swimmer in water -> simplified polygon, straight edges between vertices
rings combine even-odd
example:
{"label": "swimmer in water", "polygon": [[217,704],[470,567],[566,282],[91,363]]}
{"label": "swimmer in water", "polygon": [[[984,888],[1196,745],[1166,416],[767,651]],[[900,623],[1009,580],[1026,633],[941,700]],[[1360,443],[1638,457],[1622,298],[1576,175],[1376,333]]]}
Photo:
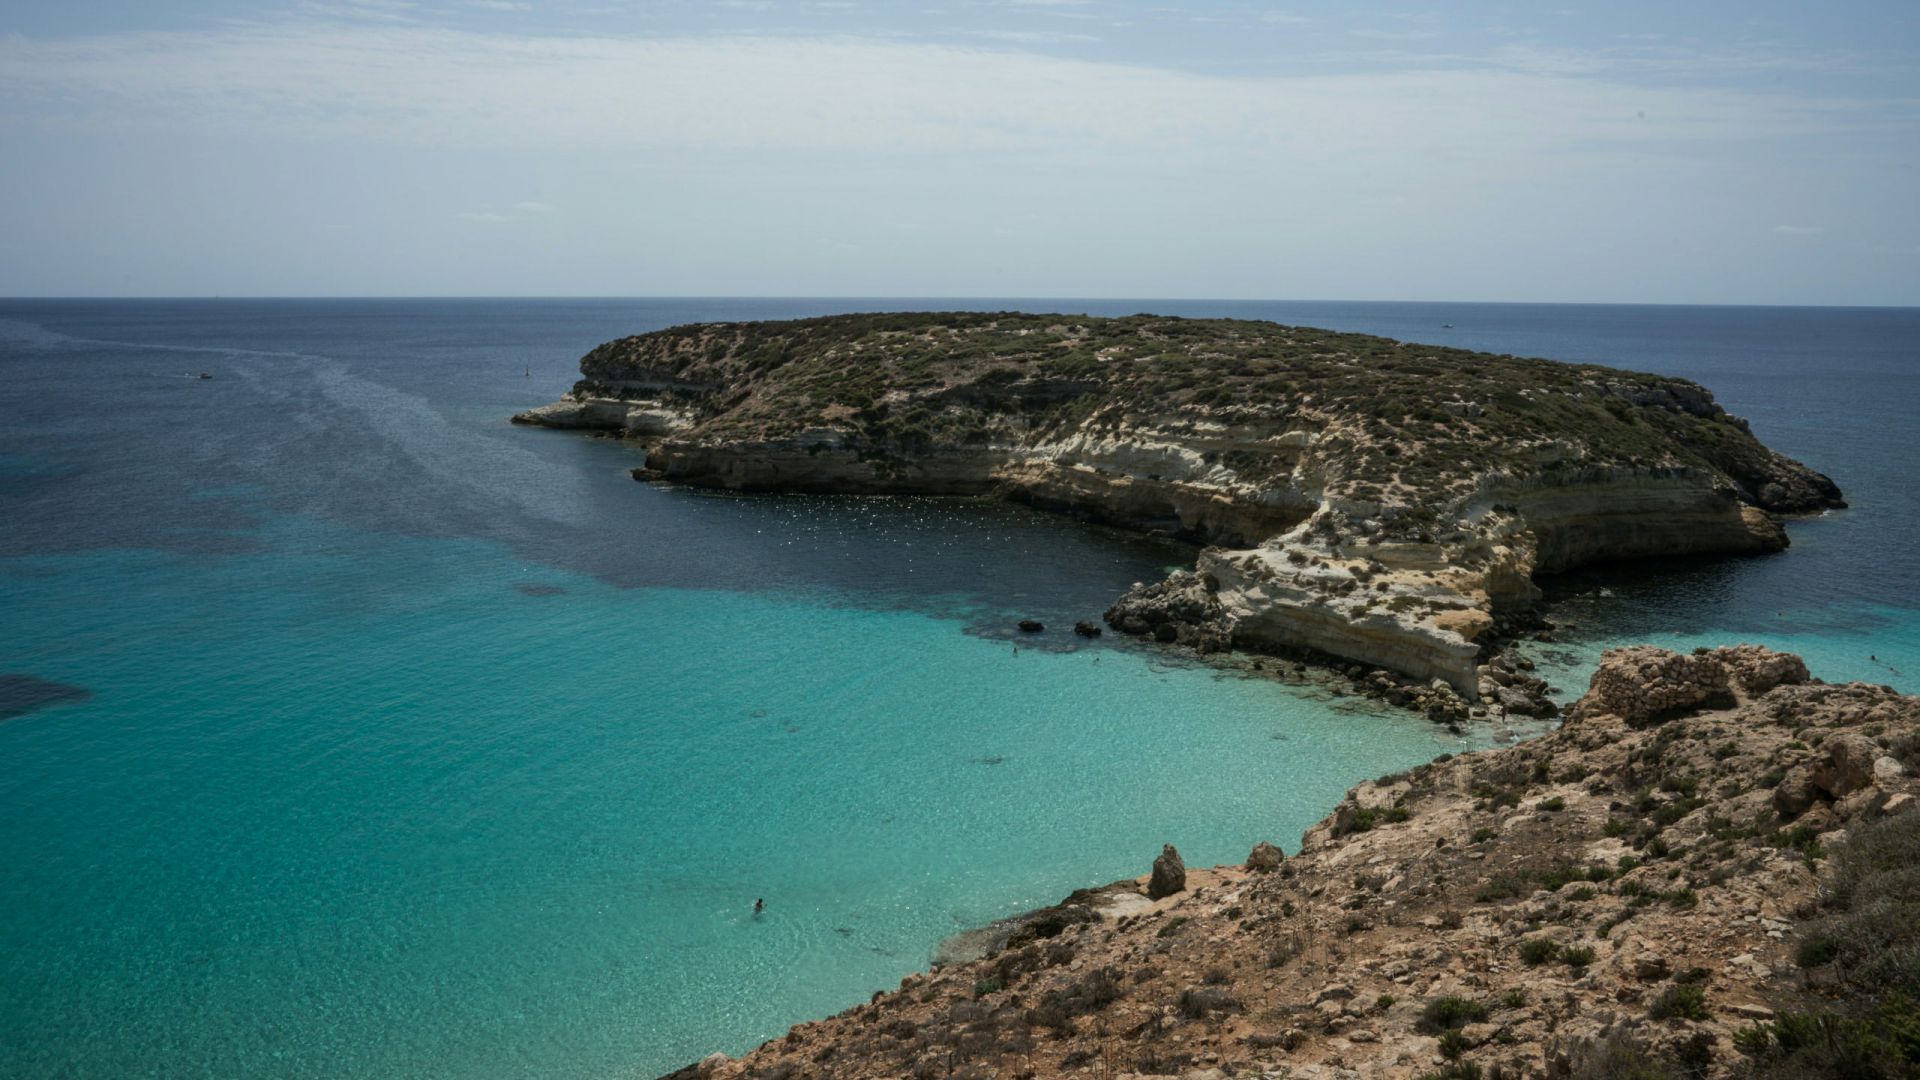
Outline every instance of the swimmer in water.
{"label": "swimmer in water", "polygon": [[753,914],[757,917],[763,913],[765,908],[765,902],[763,898],[758,898],[755,902],[753,910]]}

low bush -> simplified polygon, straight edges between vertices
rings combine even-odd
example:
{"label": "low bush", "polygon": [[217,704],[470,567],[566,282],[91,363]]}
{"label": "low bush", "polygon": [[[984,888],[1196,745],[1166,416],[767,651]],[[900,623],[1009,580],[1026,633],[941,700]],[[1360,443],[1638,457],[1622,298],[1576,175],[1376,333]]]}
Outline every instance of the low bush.
{"label": "low bush", "polygon": [[1533,938],[1522,941],[1520,949],[1521,958],[1528,966],[1537,966],[1552,961],[1560,954],[1560,946],[1555,942],[1546,938]]}
{"label": "low bush", "polygon": [[1703,988],[1696,984],[1670,986],[1657,998],[1649,1010],[1649,1016],[1654,1019],[1682,1019],[1702,1022],[1710,1017],[1707,1007]]}
{"label": "low bush", "polygon": [[1203,1019],[1211,1015],[1240,1010],[1241,1003],[1229,993],[1215,986],[1202,986],[1186,989],[1180,995],[1175,1006],[1179,1015],[1186,1019],[1193,1020]]}
{"label": "low bush", "polygon": [[1824,898],[1830,913],[1809,927],[1799,948],[1805,966],[1836,962],[1849,980],[1870,992],[1894,991],[1920,1000],[1920,811],[1911,811],[1853,827],[1846,843],[1833,857]]}
{"label": "low bush", "polygon": [[1429,1001],[1422,1010],[1420,1027],[1430,1033],[1456,1029],[1471,1023],[1477,1023],[1488,1019],[1488,1010],[1484,1005],[1474,1000],[1456,996],[1446,996]]}
{"label": "low bush", "polygon": [[1892,995],[1867,1014],[1859,1016],[1781,1012],[1772,1021],[1754,1024],[1735,1033],[1734,1044],[1739,1051],[1755,1059],[1757,1076],[1792,1080],[1833,1077],[1839,1080],[1907,1080],[1920,1073],[1920,1006],[1903,995]]}
{"label": "low bush", "polygon": [[1029,1010],[1026,1018],[1030,1024],[1064,1031],[1072,1028],[1074,1017],[1102,1010],[1122,996],[1117,972],[1111,968],[1101,968],[1090,972],[1075,982],[1047,991],[1039,1003]]}
{"label": "low bush", "polygon": [[1637,1042],[1625,1035],[1617,1035],[1592,1046],[1576,1060],[1571,1073],[1572,1080],[1677,1080],[1675,1072],[1661,1063]]}

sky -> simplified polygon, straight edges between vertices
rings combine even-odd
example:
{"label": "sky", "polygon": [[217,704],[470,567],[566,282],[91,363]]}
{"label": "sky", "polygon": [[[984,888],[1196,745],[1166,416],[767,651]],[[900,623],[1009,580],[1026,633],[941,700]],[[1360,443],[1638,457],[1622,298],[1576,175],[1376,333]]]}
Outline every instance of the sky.
{"label": "sky", "polygon": [[1024,0],[0,0],[0,296],[320,295],[1089,297],[1920,305],[1920,4],[1909,0],[1612,0],[1603,4]]}

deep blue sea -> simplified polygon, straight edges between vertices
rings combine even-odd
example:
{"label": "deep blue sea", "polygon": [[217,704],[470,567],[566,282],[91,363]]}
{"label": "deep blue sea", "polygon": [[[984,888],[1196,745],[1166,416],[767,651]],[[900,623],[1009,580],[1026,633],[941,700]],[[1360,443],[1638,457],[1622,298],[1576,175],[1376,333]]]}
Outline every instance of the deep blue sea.
{"label": "deep blue sea", "polygon": [[[920,968],[944,935],[1144,869],[1166,841],[1196,864],[1237,861],[1261,838],[1289,847],[1354,782],[1495,739],[1489,730],[1462,740],[1413,717],[1056,631],[1194,555],[1190,549],[979,500],[723,496],[634,484],[635,451],[611,441],[508,426],[507,415],[563,393],[583,352],[605,339],[689,321],[932,307],[1249,317],[1685,375],[1707,384],[1766,441],[1834,476],[1854,508],[1792,525],[1793,550],[1774,557],[1595,568],[1552,583],[1573,635],[1536,653],[1575,692],[1600,647],[1642,639],[1679,647],[1754,639],[1805,653],[1819,675],[1920,687],[1920,328],[1920,310],[1435,304],[702,299],[696,300],[0,301],[0,1077],[646,1077],[847,1007]],[[1029,615],[1057,628],[1037,644],[1010,631]]]}

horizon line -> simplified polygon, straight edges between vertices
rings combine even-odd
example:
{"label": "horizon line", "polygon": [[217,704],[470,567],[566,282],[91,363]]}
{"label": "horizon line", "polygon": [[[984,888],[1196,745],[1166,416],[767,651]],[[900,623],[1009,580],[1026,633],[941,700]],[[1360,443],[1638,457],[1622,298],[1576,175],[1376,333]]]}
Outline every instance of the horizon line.
{"label": "horizon line", "polygon": [[20,294],[0,296],[0,302],[219,301],[542,301],[834,301],[1059,302],[1154,302],[1159,303],[1460,305],[1604,307],[1788,308],[1850,310],[1918,310],[1920,304],[1885,304],[1559,300],[1489,300],[1477,299],[1403,300],[1314,297],[1220,297],[1056,295],[998,296],[994,295],[764,294],[233,294]]}

